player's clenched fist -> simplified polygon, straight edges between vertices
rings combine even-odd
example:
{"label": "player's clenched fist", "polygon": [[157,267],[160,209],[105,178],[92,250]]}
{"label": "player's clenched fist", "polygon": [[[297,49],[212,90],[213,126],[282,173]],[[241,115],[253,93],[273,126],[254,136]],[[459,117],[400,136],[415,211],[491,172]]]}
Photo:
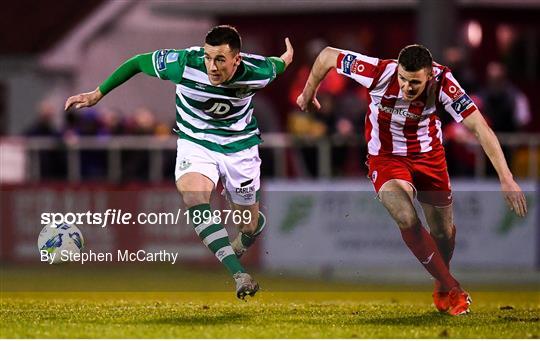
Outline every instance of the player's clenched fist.
{"label": "player's clenched fist", "polygon": [[307,111],[312,112],[320,110],[321,106],[318,100],[314,97],[311,101],[307,99],[307,98],[302,92],[297,98],[297,104],[302,111]]}
{"label": "player's clenched fist", "polygon": [[94,91],[80,94],[73,96],[68,98],[65,104],[65,109],[66,111],[72,107],[77,109],[85,107],[89,107],[95,105],[103,96],[98,86]]}

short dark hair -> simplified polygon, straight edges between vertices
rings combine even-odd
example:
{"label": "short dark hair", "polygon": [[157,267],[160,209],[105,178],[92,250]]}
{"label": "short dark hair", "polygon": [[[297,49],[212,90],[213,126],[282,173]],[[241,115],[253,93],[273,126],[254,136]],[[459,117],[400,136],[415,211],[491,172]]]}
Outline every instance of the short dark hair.
{"label": "short dark hair", "polygon": [[217,46],[225,44],[228,44],[231,49],[236,52],[239,52],[241,48],[241,38],[237,30],[233,26],[227,25],[220,25],[212,28],[207,34],[205,38],[205,43],[212,46]]}
{"label": "short dark hair", "polygon": [[432,56],[430,52],[427,48],[423,46],[418,44],[409,45],[402,49],[399,54],[398,59],[398,63],[406,70],[404,71],[415,72],[425,68],[431,69],[433,61]]}

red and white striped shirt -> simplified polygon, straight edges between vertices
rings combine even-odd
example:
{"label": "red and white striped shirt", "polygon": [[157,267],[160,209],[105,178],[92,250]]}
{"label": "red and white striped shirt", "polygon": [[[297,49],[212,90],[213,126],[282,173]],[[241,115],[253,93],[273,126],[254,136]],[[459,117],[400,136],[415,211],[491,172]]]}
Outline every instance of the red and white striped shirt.
{"label": "red and white striped shirt", "polygon": [[445,110],[458,122],[477,110],[476,106],[452,75],[448,67],[433,63],[433,79],[427,84],[426,88],[418,98],[412,102],[404,100],[397,78],[397,60],[382,60],[342,49],[337,62],[337,72],[353,79],[369,90],[369,105],[365,120],[365,136],[368,146],[368,154],[373,155],[392,155],[408,156],[426,152],[437,149],[442,149],[442,138],[441,123],[437,114]]}

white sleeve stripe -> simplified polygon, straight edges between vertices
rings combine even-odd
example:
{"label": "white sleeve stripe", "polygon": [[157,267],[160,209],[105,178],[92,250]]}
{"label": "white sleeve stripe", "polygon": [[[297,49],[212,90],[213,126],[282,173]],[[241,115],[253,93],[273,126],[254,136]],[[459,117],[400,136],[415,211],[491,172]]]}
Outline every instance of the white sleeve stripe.
{"label": "white sleeve stripe", "polygon": [[256,59],[261,60],[265,60],[266,58],[266,57],[259,55],[247,53],[242,53],[241,51],[241,56],[248,58]]}

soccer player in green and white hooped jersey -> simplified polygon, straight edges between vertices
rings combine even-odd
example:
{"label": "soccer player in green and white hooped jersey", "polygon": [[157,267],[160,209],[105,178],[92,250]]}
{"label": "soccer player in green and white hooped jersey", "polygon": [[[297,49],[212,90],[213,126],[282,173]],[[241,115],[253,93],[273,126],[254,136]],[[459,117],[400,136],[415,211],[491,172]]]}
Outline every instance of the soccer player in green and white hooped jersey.
{"label": "soccer player in green and white hooped jersey", "polygon": [[[247,295],[253,296],[259,288],[258,284],[244,269],[238,259],[262,231],[265,225],[265,217],[259,211],[260,165],[261,161],[258,154],[258,145],[261,141],[256,119],[253,115],[252,97],[259,90],[263,88],[283,72],[292,61],[293,49],[288,38],[285,39],[286,51],[279,57],[265,57],[240,53],[241,39],[236,29],[230,26],[224,25],[212,28],[206,36],[204,47],[193,47],[182,50],[160,50],[150,53],[138,55],[126,61],[116,70],[94,91],[73,96],[66,101],[65,109],[93,106],[104,96],[139,72],[162,79],[171,81],[176,84],[176,117],[177,127],[175,131],[178,135],[175,175],[176,185],[190,214],[190,220],[193,224],[196,232],[203,242],[229,270],[235,280],[237,296],[242,299]],[[233,210],[243,217],[255,217],[251,219],[240,219],[239,234],[231,244],[224,226],[213,219],[199,219],[211,216],[210,196],[220,178],[223,184],[225,192]]]}

